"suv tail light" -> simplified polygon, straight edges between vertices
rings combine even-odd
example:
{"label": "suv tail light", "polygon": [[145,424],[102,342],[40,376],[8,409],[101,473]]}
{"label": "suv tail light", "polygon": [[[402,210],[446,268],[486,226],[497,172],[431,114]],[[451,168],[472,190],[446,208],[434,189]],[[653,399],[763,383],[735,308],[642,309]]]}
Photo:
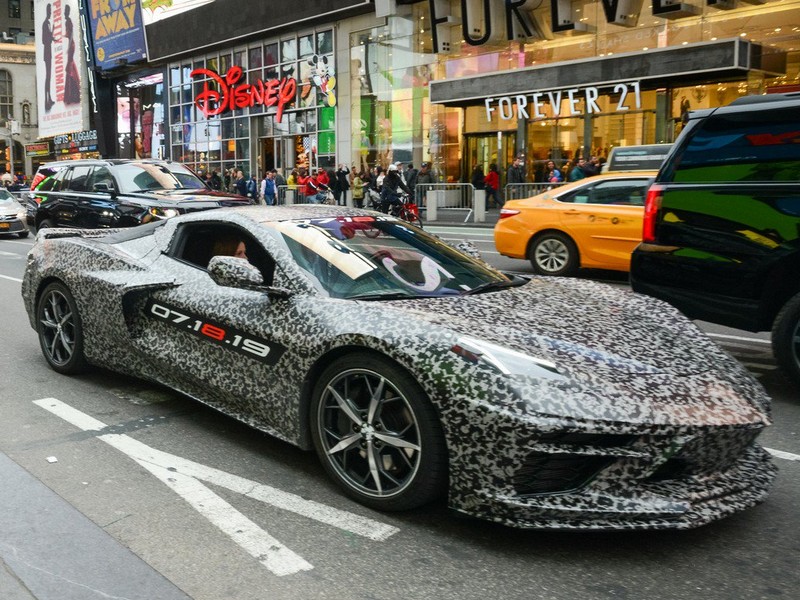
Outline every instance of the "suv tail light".
{"label": "suv tail light", "polygon": [[501,208],[500,212],[499,219],[502,219],[514,216],[518,214],[520,214],[521,211],[513,209]]}
{"label": "suv tail light", "polygon": [[642,236],[643,242],[650,243],[655,243],[656,226],[657,216],[662,204],[662,200],[665,186],[654,184],[649,189],[646,197],[643,224],[643,229]]}

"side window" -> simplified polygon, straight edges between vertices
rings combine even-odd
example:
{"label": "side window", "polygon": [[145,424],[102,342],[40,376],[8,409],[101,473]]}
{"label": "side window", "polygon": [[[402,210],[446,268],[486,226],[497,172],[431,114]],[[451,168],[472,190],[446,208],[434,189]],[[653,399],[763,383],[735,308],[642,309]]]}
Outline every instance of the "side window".
{"label": "side window", "polygon": [[275,268],[275,261],[271,256],[250,234],[239,228],[226,225],[203,224],[199,226],[184,226],[180,232],[174,252],[173,257],[203,269],[207,268],[212,257],[220,255],[227,256],[236,256],[240,243],[244,243],[244,251],[247,260],[261,271],[265,285],[272,285]]}
{"label": "side window", "polygon": [[695,129],[676,161],[674,182],[731,182],[800,181],[800,115],[796,109],[763,109],[736,113],[724,113],[711,115]]}
{"label": "side window", "polygon": [[96,167],[93,171],[88,185],[90,191],[94,191],[95,185],[99,183],[108,185],[111,188],[116,189],[116,184],[109,168],[104,166],[100,167]]}
{"label": "side window", "polygon": [[87,186],[88,180],[92,167],[88,166],[77,166],[72,169],[72,174],[69,183],[69,190],[81,192],[88,191]]}
{"label": "side window", "polygon": [[66,168],[43,168],[40,173],[43,177],[40,182],[36,187],[36,191],[58,191],[61,187],[61,183],[68,169]]}
{"label": "side window", "polygon": [[596,204],[619,205],[644,205],[644,195],[650,180],[621,180],[619,181],[611,181],[599,183],[593,187],[590,202]]}

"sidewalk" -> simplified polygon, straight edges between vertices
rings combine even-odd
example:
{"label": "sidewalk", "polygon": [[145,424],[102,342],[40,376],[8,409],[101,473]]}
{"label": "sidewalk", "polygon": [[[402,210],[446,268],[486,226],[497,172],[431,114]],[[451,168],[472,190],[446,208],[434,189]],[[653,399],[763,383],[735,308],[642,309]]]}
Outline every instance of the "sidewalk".
{"label": "sidewalk", "polygon": [[480,227],[493,228],[499,219],[499,214],[500,210],[495,208],[486,210],[484,222],[474,222],[474,215],[467,209],[447,209],[439,208],[437,212],[437,221],[430,221],[426,219],[426,213],[423,209],[421,216],[424,226],[451,226]]}
{"label": "sidewalk", "polygon": [[188,600],[188,596],[50,489],[0,451],[0,505],[3,509],[0,513],[0,600],[82,600],[118,598],[129,600]]}

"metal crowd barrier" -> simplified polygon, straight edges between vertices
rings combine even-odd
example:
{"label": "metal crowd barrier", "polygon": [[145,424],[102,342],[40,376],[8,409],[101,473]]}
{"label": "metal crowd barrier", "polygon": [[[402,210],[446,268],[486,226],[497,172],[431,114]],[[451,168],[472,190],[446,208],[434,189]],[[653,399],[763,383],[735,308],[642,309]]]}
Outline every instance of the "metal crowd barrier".
{"label": "metal crowd barrier", "polygon": [[[476,190],[472,184],[466,183],[419,183],[415,185],[414,193],[417,204],[422,212],[424,221],[452,221],[459,218],[461,214],[465,213],[464,223],[473,217],[475,221],[483,221],[485,217],[485,192],[481,190]],[[480,200],[479,206],[476,205],[476,200]]]}
{"label": "metal crowd barrier", "polygon": [[504,189],[504,198],[506,201],[531,197],[562,185],[564,183],[530,182],[518,183],[507,184]]}

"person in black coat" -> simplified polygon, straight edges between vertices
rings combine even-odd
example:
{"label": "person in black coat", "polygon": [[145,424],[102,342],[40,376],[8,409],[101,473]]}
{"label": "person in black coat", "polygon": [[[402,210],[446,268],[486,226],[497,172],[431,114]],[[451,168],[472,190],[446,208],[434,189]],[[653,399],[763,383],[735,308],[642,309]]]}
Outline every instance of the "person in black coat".
{"label": "person in black coat", "polygon": [[335,174],[335,185],[333,189],[334,195],[337,205],[343,205],[347,202],[341,199],[344,193],[346,199],[346,193],[350,188],[349,177],[350,169],[343,164],[339,164],[338,168]]}

